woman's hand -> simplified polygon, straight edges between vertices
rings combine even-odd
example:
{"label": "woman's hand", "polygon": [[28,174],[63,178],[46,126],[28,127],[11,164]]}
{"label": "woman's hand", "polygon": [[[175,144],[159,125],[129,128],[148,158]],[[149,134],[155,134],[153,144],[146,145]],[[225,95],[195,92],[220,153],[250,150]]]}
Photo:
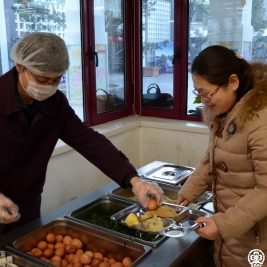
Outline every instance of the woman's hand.
{"label": "woman's hand", "polygon": [[11,200],[0,193],[0,223],[5,224],[7,224],[16,221],[20,218],[20,215],[18,211],[19,210],[17,205],[14,204]]}
{"label": "woman's hand", "polygon": [[204,227],[197,228],[195,231],[198,235],[202,237],[210,240],[214,240],[221,235],[216,224],[213,218],[211,217],[200,217],[194,222],[202,224],[204,223]]}
{"label": "woman's hand", "polygon": [[178,196],[177,204],[183,206],[188,206],[189,205],[189,201],[180,196]]}
{"label": "woman's hand", "polygon": [[133,177],[130,182],[131,183],[133,187],[132,190],[135,195],[138,199],[142,206],[146,208],[147,207],[147,203],[149,199],[149,198],[153,197],[157,199],[157,203],[159,207],[162,204],[164,196],[164,194],[163,190],[159,187],[157,183],[146,181],[137,177]]}

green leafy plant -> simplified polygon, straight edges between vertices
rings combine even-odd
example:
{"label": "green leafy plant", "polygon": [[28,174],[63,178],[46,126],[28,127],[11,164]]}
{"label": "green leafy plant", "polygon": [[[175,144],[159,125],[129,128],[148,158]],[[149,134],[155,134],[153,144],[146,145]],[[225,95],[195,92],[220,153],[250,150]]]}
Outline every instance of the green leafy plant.
{"label": "green leafy plant", "polygon": [[193,104],[201,104],[202,103],[200,97],[196,96],[194,101]]}

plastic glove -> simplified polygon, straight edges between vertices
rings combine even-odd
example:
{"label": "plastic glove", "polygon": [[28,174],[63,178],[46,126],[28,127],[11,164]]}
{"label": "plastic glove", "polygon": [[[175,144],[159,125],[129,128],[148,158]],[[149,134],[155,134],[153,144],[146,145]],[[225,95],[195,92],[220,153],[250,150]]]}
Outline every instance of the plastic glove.
{"label": "plastic glove", "polygon": [[14,204],[11,200],[0,193],[0,223],[5,224],[7,224],[16,221],[20,218],[20,215],[18,211],[19,210],[17,205]]}
{"label": "plastic glove", "polygon": [[142,179],[139,179],[139,181],[135,183],[132,189],[132,191],[138,199],[142,206],[146,208],[149,198],[153,197],[157,199],[157,204],[160,205],[161,205],[163,201],[164,193],[157,183],[146,181]]}

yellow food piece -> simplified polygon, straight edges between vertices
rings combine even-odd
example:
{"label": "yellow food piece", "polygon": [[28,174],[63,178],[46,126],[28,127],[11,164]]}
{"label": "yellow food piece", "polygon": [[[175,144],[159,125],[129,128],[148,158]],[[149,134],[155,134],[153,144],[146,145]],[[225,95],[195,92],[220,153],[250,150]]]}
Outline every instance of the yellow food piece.
{"label": "yellow food piece", "polygon": [[162,201],[172,204],[177,204],[177,198],[176,200],[168,197],[169,196],[164,196],[164,200]]}
{"label": "yellow food piece", "polygon": [[158,232],[164,229],[163,222],[159,217],[158,219],[156,215],[153,216],[155,217],[145,220],[147,221],[142,222],[143,225],[145,229],[146,229],[153,232]]}
{"label": "yellow food piece", "polygon": [[140,222],[141,222],[154,217],[154,215],[159,216],[157,217],[168,218],[176,218],[178,216],[174,208],[170,207],[166,205],[163,205],[154,211],[148,211],[143,214],[140,218]]}
{"label": "yellow food piece", "polygon": [[126,218],[124,221],[127,226],[131,226],[136,225],[139,223],[138,217],[133,213],[130,213]]}

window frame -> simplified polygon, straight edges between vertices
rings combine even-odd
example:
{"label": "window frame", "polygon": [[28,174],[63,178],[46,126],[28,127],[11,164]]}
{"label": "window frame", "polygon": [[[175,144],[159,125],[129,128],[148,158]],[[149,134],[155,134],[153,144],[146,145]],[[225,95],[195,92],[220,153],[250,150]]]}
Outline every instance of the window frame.
{"label": "window frame", "polygon": [[[173,91],[174,104],[172,110],[155,108],[141,107],[141,97],[142,75],[142,40],[141,36],[142,32],[142,24],[140,23],[142,14],[142,9],[141,1],[135,1],[134,10],[137,10],[134,15],[135,29],[134,33],[135,35],[133,39],[134,40],[133,46],[136,49],[135,54],[136,55],[135,60],[135,100],[135,110],[137,115],[144,116],[149,116],[182,120],[193,121],[201,121],[203,118],[196,116],[189,116],[186,114],[187,100],[187,81],[188,77],[187,73],[188,65],[188,28],[189,30],[188,21],[189,0],[175,0],[174,5],[174,12],[175,16],[174,27],[174,40],[175,48],[180,48],[180,58],[175,60],[174,80],[173,81],[174,86]],[[186,87],[186,90],[181,89]]]}
{"label": "window frame", "polygon": [[131,72],[132,65],[130,44],[132,17],[131,1],[124,0],[124,22],[125,56],[125,98],[126,108],[119,110],[115,110],[107,113],[97,114],[96,95],[96,72],[95,61],[91,59],[93,58],[90,47],[95,46],[94,16],[94,5],[93,1],[82,0],[83,4],[82,24],[83,40],[84,68],[84,100],[85,105],[84,109],[85,117],[85,122],[90,126],[96,125],[128,116],[132,115],[132,109],[133,97],[131,92],[132,84],[132,70]]}
{"label": "window frame", "polygon": [[[124,29],[125,51],[125,97],[126,109],[112,111],[107,113],[97,114],[96,100],[96,96],[95,92],[96,88],[96,73],[95,62],[92,58],[90,47],[95,45],[94,30],[94,5],[93,1],[81,0],[81,23],[82,27],[81,31],[83,36],[82,40],[83,60],[84,102],[84,112],[85,122],[89,127],[132,115],[148,116],[175,119],[191,121],[201,121],[201,117],[195,116],[189,116],[186,114],[187,94],[188,41],[188,18],[189,0],[174,0],[174,12],[175,16],[174,27],[174,43],[176,48],[180,47],[180,58],[175,60],[174,81],[173,79],[174,88],[173,92],[174,102],[173,110],[153,108],[141,108],[142,64],[142,40],[141,36],[142,32],[141,18],[142,20],[141,0],[124,1],[125,8],[124,13]],[[184,90],[181,88],[187,88]]]}

